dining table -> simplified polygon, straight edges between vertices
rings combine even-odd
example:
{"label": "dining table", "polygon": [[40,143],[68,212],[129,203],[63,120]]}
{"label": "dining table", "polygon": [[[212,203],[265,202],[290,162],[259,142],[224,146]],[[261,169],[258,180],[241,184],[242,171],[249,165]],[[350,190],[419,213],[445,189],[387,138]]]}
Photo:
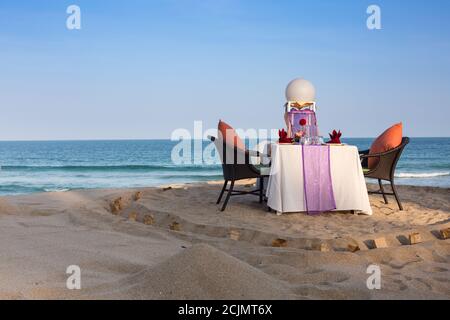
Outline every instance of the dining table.
{"label": "dining table", "polygon": [[[305,149],[309,147],[298,144],[283,144],[275,143],[270,145],[271,151],[271,163],[270,174],[266,191],[268,202],[268,207],[280,214],[287,213],[308,212],[307,201],[307,195],[305,191],[305,176],[318,164],[309,162],[309,166],[304,160]],[[349,145],[333,145],[321,146],[327,148],[328,158],[329,175],[331,179],[331,184],[330,188],[315,189],[320,193],[333,193],[329,196],[334,200],[333,204],[335,208],[329,212],[348,211],[368,215],[372,215],[366,183],[357,147]]]}

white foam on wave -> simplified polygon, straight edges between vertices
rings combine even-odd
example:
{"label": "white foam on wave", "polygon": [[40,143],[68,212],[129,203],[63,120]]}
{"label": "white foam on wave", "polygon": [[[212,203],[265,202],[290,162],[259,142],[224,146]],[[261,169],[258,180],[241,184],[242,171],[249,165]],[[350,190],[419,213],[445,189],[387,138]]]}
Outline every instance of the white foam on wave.
{"label": "white foam on wave", "polygon": [[429,173],[399,173],[395,175],[398,178],[432,178],[436,177],[449,176],[450,174],[450,172],[431,172]]}
{"label": "white foam on wave", "polygon": [[50,189],[44,188],[44,191],[47,192],[66,192],[71,190],[66,188],[56,189],[58,188],[53,189],[49,188]]}

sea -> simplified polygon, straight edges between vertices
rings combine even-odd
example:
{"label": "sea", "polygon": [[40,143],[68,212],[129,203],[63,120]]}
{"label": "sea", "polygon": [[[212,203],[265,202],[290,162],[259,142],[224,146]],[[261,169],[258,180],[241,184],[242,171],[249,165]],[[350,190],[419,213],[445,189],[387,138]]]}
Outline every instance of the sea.
{"label": "sea", "polygon": [[[185,151],[176,153],[175,162],[173,154],[181,142],[166,140],[136,140],[96,141],[0,141],[0,195],[15,195],[39,192],[63,192],[76,189],[109,188],[127,188],[157,186],[180,183],[218,180],[222,178],[221,168],[219,160],[203,162],[204,151],[210,143],[206,141],[191,141],[190,153]],[[450,138],[412,138],[399,163],[396,174],[396,183],[401,184],[450,188]],[[348,144],[355,145],[361,150],[369,148],[373,138],[354,138],[343,141]],[[181,153],[183,161],[179,160]]]}

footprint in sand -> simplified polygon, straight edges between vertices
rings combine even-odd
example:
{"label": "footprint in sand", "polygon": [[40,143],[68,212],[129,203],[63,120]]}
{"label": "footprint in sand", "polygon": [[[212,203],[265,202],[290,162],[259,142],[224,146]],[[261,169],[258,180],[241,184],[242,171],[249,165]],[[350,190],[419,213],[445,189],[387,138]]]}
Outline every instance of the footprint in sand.
{"label": "footprint in sand", "polygon": [[304,273],[307,274],[315,274],[320,273],[326,271],[323,269],[313,269]]}
{"label": "footprint in sand", "polygon": [[450,283],[450,279],[446,278],[434,277],[433,280],[440,282],[446,282]]}
{"label": "footprint in sand", "polygon": [[388,266],[394,269],[398,269],[396,270],[402,269],[406,266],[414,263],[421,262],[422,260],[421,258],[420,260],[410,261],[404,263],[396,261],[392,261],[388,263]]}
{"label": "footprint in sand", "polygon": [[448,270],[447,268],[435,266],[431,266],[433,267],[427,267],[422,269],[423,272],[429,273],[433,273],[437,272],[438,273],[447,272]]}
{"label": "footprint in sand", "polygon": [[423,279],[419,278],[415,278],[411,281],[414,282],[418,282],[420,287],[426,286],[426,290],[432,291],[433,289],[433,288],[428,282]]}
{"label": "footprint in sand", "polygon": [[396,279],[397,280],[393,280],[393,283],[397,284],[399,286],[399,290],[402,291],[406,291],[404,290],[408,289],[408,285],[407,287],[403,282],[403,281]]}

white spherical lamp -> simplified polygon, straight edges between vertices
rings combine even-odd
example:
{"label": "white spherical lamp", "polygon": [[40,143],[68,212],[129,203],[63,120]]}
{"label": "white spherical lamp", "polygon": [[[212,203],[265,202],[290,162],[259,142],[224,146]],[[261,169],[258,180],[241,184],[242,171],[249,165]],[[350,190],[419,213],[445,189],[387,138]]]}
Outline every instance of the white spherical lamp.
{"label": "white spherical lamp", "polygon": [[286,100],[289,102],[298,102],[300,103],[315,102],[315,89],[312,83],[307,80],[300,78],[298,78],[291,81],[288,85],[286,89]]}

